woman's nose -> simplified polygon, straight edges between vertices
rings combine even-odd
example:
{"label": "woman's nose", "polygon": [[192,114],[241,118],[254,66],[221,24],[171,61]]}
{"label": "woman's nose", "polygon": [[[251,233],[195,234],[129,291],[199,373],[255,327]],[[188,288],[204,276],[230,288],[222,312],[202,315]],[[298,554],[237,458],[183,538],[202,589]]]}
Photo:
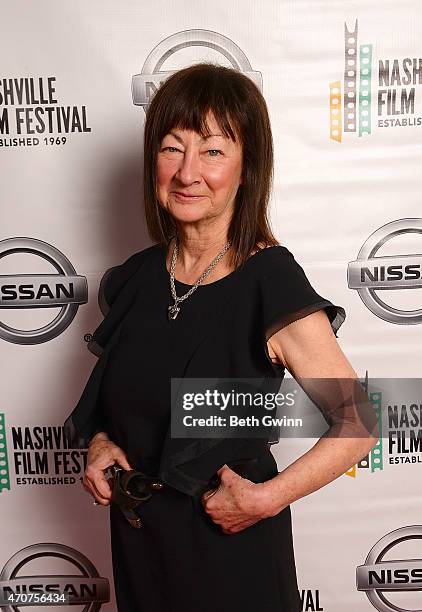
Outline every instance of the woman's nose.
{"label": "woman's nose", "polygon": [[180,163],[176,176],[181,183],[186,184],[191,184],[201,180],[201,175],[199,153],[194,151],[186,151],[182,157]]}

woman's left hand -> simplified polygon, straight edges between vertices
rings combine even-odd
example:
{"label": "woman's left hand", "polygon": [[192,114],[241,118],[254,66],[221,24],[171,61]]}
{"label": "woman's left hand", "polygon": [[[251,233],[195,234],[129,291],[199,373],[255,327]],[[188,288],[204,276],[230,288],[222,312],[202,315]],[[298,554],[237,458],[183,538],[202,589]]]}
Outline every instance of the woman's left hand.
{"label": "woman's left hand", "polygon": [[202,503],[205,510],[214,522],[221,526],[223,532],[227,534],[237,533],[263,519],[275,515],[265,494],[264,483],[254,483],[240,476],[225,464],[217,473],[220,479],[220,485],[215,489],[205,492],[202,496]]}

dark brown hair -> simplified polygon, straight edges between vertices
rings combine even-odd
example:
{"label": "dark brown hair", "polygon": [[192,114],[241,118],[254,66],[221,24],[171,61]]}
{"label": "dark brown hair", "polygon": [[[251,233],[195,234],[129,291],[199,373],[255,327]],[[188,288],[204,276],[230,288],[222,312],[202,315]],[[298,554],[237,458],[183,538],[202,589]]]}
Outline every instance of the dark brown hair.
{"label": "dark brown hair", "polygon": [[236,268],[243,264],[259,243],[271,246],[279,244],[271,231],[267,214],[269,198],[273,179],[273,142],[267,106],[261,93],[251,79],[235,69],[209,63],[199,63],[180,70],[171,75],[156,92],[147,110],[144,134],[144,199],[147,228],[152,240],[166,246],[175,234],[176,226],[172,217],[159,203],[156,194],[156,160],[162,139],[174,128],[192,130],[204,137],[210,134],[206,121],[207,113],[211,111],[224,135],[235,141],[238,137],[243,147],[243,161],[242,182],[236,195],[234,211],[228,231],[228,238],[233,243],[229,251],[232,265]]}

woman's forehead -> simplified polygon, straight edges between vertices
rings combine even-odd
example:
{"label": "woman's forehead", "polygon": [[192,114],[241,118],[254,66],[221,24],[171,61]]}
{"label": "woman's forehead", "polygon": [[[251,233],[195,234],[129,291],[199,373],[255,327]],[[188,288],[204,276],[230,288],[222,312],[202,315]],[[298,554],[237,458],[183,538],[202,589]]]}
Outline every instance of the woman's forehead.
{"label": "woman's forehead", "polygon": [[[198,135],[198,139],[201,141],[205,141],[212,137],[227,140],[233,140],[229,131],[224,129],[224,125],[220,125],[212,113],[208,113],[207,117],[204,117],[199,126],[195,126],[183,120],[175,123],[172,127],[169,127],[163,137],[169,134],[176,136],[178,135],[182,136],[185,133],[193,132]],[[236,128],[231,121],[228,121],[230,127],[236,139],[238,138]]]}
{"label": "woman's forehead", "polygon": [[183,129],[179,127],[169,130],[168,134],[172,135],[178,139],[186,133],[192,133],[197,135],[199,141],[203,142],[211,138],[227,139],[227,137],[221,132],[219,128],[217,128],[217,132],[208,133],[204,135],[194,130],[187,129]]}

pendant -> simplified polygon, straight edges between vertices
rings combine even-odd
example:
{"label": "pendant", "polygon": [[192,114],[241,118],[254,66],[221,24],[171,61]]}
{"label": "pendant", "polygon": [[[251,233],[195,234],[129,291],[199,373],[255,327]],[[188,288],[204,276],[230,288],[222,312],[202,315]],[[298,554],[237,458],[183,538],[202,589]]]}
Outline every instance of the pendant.
{"label": "pendant", "polygon": [[175,304],[174,304],[168,307],[168,316],[169,320],[174,320],[177,316],[180,310],[180,308]]}

